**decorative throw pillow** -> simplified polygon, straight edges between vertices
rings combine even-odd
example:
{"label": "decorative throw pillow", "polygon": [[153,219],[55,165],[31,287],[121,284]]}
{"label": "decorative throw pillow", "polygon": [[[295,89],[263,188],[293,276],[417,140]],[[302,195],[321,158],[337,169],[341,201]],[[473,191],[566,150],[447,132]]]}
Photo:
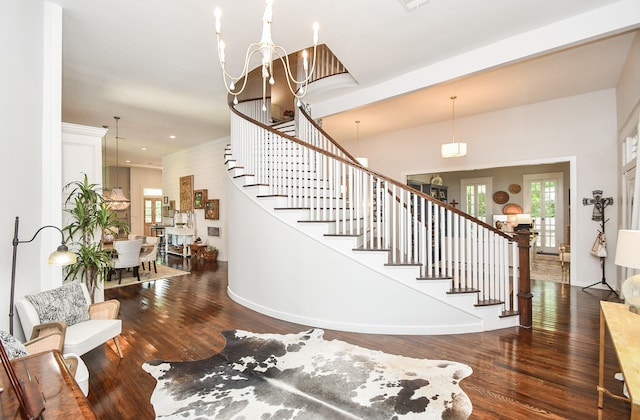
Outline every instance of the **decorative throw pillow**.
{"label": "decorative throw pillow", "polygon": [[76,282],[72,282],[63,285],[57,288],[25,296],[25,297],[34,307],[39,316],[41,323],[57,321],[63,321],[69,326],[85,321],[89,320],[88,306],[80,284]]}
{"label": "decorative throw pillow", "polygon": [[16,339],[12,335],[5,331],[0,330],[0,340],[4,347],[8,357],[10,359],[27,356],[28,354],[25,346]]}

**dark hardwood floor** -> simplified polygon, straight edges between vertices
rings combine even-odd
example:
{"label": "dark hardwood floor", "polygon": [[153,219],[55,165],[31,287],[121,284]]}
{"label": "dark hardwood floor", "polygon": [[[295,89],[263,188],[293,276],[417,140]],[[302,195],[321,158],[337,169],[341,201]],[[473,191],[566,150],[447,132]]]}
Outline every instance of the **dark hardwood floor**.
{"label": "dark hardwood floor", "polygon": [[[468,364],[473,368],[473,374],[460,383],[473,403],[472,419],[597,419],[597,397],[599,317],[599,300],[613,298],[604,291],[591,289],[582,292],[580,288],[550,282],[534,281],[533,287],[533,329],[511,328],[491,332],[445,336],[396,336],[348,333],[326,330],[325,338],[342,340],[361,346],[410,357],[451,360]],[[257,332],[289,333],[303,331],[310,327],[276,320],[254,312],[230,300],[226,293],[228,264],[202,261],[186,262],[192,274],[171,279],[107,290],[104,297],[118,299],[121,303],[120,315],[123,322],[122,347],[124,359],[119,359],[111,342],[94,350],[83,356],[91,374],[89,400],[99,419],[153,419],[155,414],[150,399],[156,381],[141,368],[142,363],[152,359],[175,360],[196,360],[208,357],[220,351],[224,345],[220,331],[227,329],[242,329]],[[604,419],[629,419],[630,411],[628,404],[605,397]],[[610,341],[607,341],[606,386],[620,393],[622,385],[613,379],[617,364]],[[167,265],[182,268],[182,259],[170,257]]]}

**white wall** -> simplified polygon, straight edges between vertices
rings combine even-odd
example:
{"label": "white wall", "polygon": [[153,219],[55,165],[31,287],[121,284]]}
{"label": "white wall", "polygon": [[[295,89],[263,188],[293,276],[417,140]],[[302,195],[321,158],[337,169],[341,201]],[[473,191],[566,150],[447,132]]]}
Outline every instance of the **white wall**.
{"label": "white wall", "polygon": [[[0,329],[8,330],[8,319],[12,248],[11,239],[13,235],[15,217],[20,216],[20,239],[32,235],[44,223],[40,204],[46,188],[43,184],[43,122],[44,102],[43,98],[44,48],[44,33],[45,9],[43,1],[8,0],[1,3],[0,10],[0,40],[3,64],[0,69],[0,120],[3,130],[4,153],[0,156],[0,169],[4,183],[5,197],[11,197],[0,208],[0,291]],[[48,242],[46,236],[41,235],[34,243],[19,246],[17,273],[16,296],[38,290],[41,273],[41,266],[32,262],[39,260],[41,244]]]}
{"label": "white wall", "polygon": [[[451,137],[450,122],[412,128],[359,140],[361,153],[369,158],[369,168],[398,180],[403,180],[405,175],[419,173],[440,173],[472,169],[566,161],[572,162],[571,175],[571,218],[576,221],[572,227],[572,284],[585,286],[601,280],[599,260],[588,253],[595,238],[598,223],[591,220],[592,206],[582,206],[582,197],[592,197],[593,189],[602,189],[606,197],[617,195],[616,118],[616,103],[615,90],[610,89],[456,120],[456,138],[468,142],[468,157],[447,160],[440,157],[440,144]],[[611,247],[617,239],[617,201],[607,209],[607,238]],[[606,277],[614,281],[616,273],[612,258],[607,258]]]}
{"label": "white wall", "polygon": [[[163,157],[162,187],[164,195],[175,201],[177,211],[180,203],[179,196],[179,177],[194,175],[194,189],[208,189],[208,199],[219,199],[219,220],[204,220],[204,210],[195,209],[195,222],[196,234],[206,243],[217,247],[219,251],[218,256],[219,261],[227,261],[228,257],[227,248],[227,237],[229,233],[227,227],[228,212],[226,176],[226,170],[224,159],[225,148],[229,142],[229,137],[216,140]],[[220,227],[220,237],[207,236],[207,229],[209,227]]]}

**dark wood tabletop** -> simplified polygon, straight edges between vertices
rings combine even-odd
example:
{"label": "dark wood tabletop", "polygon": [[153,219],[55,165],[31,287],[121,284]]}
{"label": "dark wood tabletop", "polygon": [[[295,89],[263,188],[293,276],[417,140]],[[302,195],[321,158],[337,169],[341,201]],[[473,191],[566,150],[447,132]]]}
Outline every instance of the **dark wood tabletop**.
{"label": "dark wood tabletop", "polygon": [[[65,365],[62,355],[59,351],[49,351],[12,360],[11,362],[17,377],[21,379],[29,376],[36,381],[45,401],[45,409],[43,413],[43,418],[96,419],[95,415],[88,402],[75,380]],[[0,387],[4,388],[0,395],[0,404],[3,419],[20,419],[27,418],[12,387],[9,379],[4,369],[0,369]]]}

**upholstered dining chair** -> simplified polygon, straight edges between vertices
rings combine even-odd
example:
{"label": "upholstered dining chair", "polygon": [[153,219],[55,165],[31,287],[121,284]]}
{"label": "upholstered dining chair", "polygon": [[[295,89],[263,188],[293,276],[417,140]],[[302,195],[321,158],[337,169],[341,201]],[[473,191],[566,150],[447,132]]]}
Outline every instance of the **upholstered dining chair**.
{"label": "upholstered dining chair", "polygon": [[133,275],[140,281],[139,273],[140,255],[143,239],[136,239],[132,240],[115,241],[113,247],[117,254],[111,261],[111,268],[108,275],[108,281],[111,280],[112,271],[117,269],[118,271],[119,284],[121,283],[122,275],[122,270],[126,268],[133,268]]}
{"label": "upholstered dining chair", "polygon": [[157,274],[156,260],[159,246],[160,238],[156,237],[146,237],[146,245],[153,245],[152,249],[148,252],[140,256],[140,263],[143,269],[145,269],[145,262],[149,263],[148,264],[148,270],[151,271],[151,263],[153,263],[154,271]]}

